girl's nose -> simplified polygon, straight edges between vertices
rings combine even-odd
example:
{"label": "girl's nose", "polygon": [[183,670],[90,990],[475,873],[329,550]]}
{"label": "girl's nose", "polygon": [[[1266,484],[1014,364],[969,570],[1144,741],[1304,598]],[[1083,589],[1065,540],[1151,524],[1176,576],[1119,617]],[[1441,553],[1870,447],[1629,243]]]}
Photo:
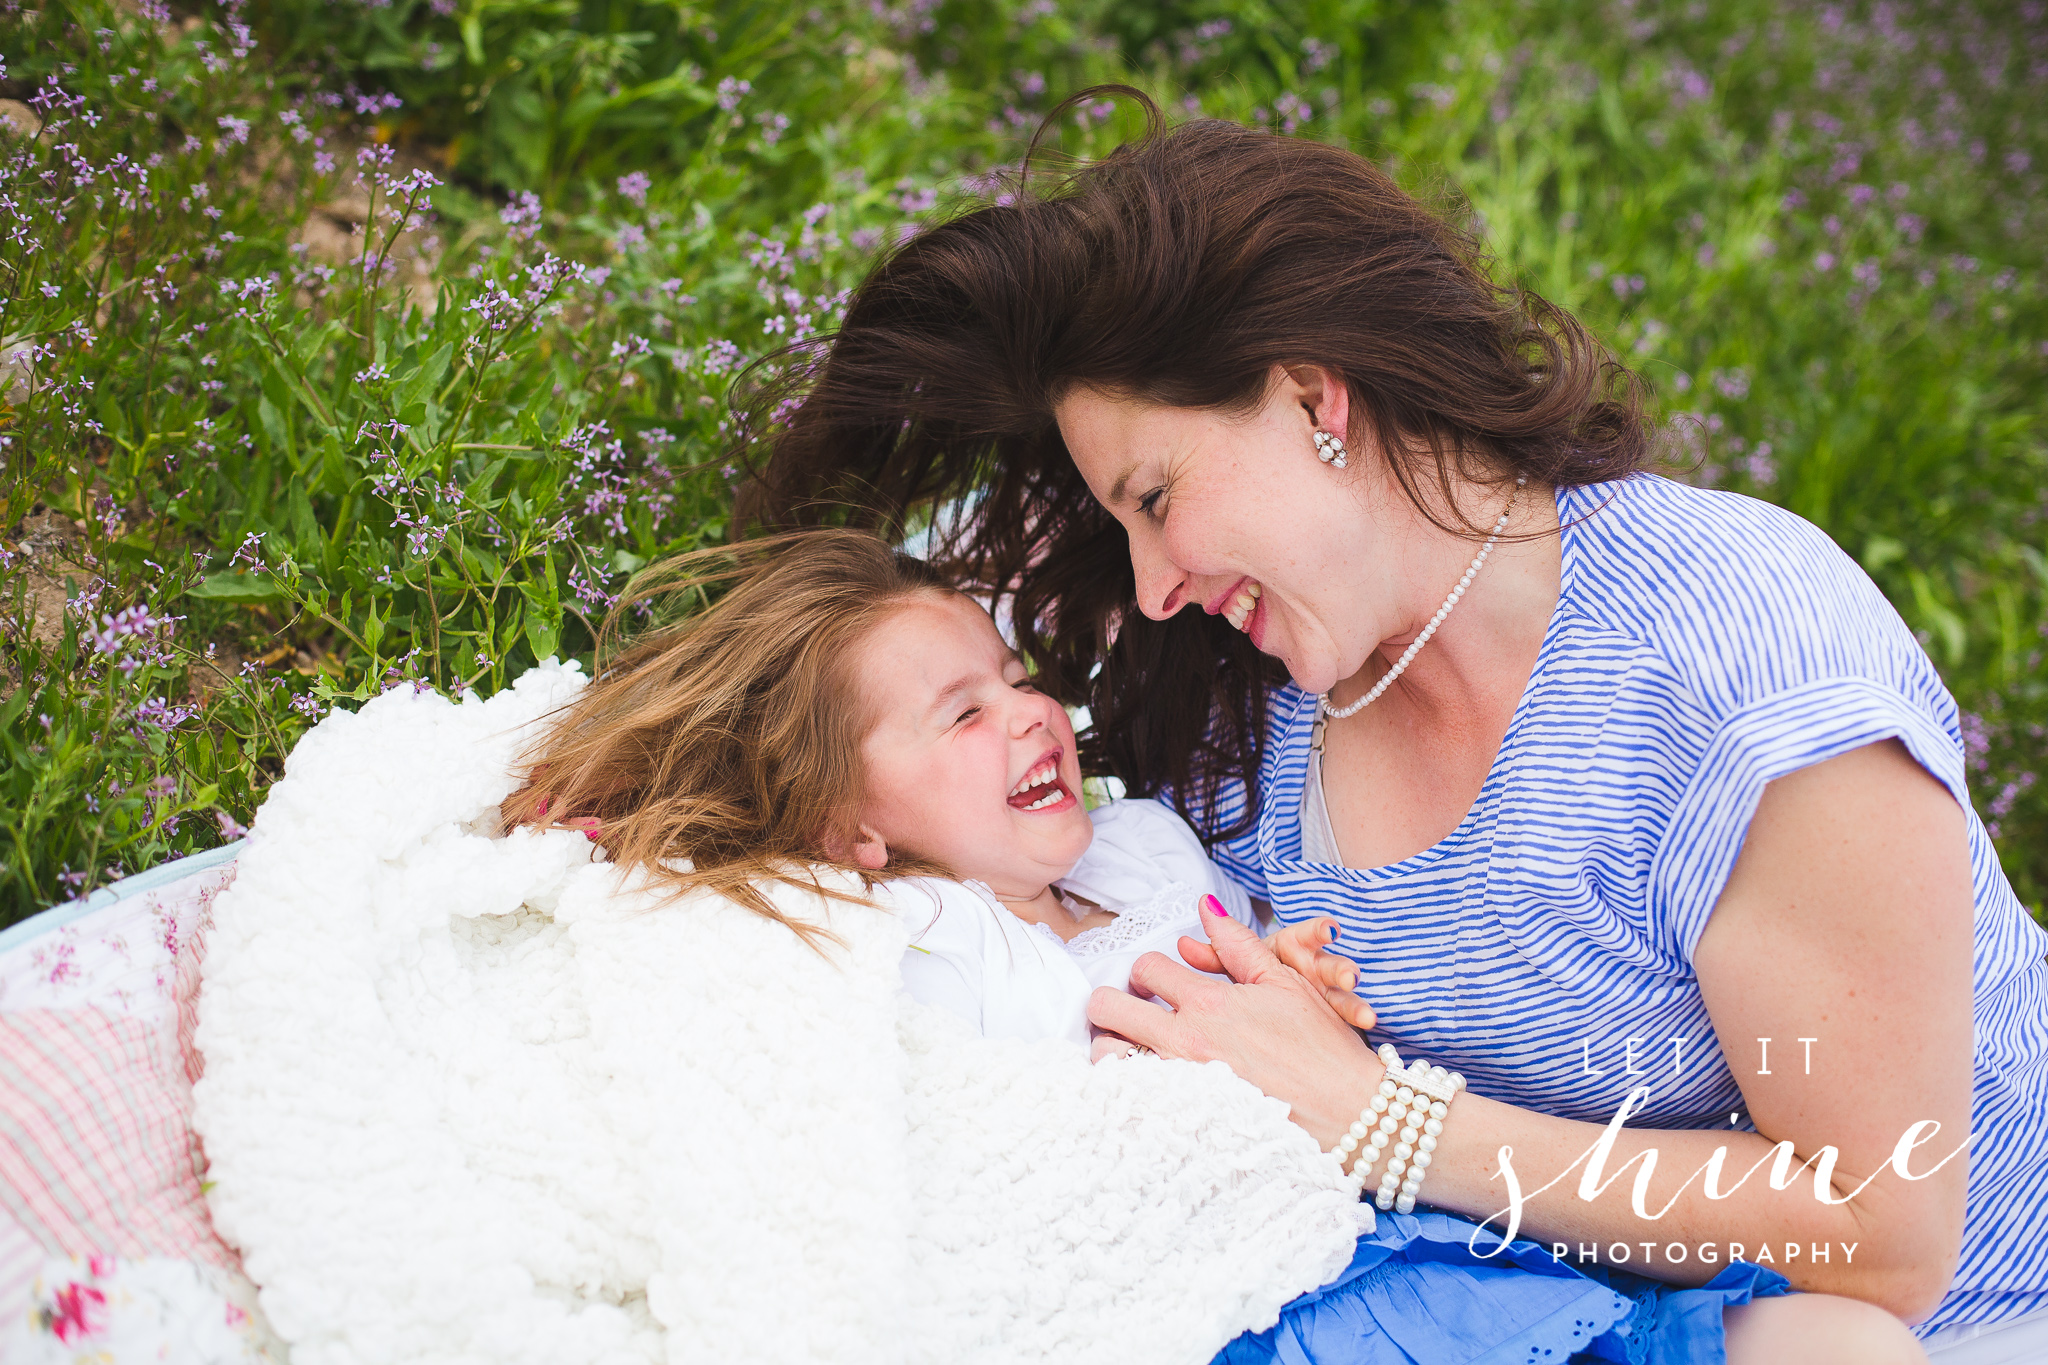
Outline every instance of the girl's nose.
{"label": "girl's nose", "polygon": [[1026,737],[1034,730],[1047,727],[1048,721],[1045,707],[1058,705],[1052,699],[1036,692],[1024,693],[1013,693],[1019,703],[1011,709],[1010,726],[1013,737],[1018,738]]}

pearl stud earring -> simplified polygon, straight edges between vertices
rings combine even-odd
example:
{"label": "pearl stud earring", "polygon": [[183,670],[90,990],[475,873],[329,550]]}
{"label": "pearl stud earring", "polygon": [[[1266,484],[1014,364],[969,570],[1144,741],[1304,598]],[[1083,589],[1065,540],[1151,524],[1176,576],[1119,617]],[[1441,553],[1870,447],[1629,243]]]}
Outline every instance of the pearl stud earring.
{"label": "pearl stud earring", "polygon": [[1347,459],[1346,447],[1340,438],[1328,432],[1319,429],[1314,431],[1313,436],[1316,453],[1320,460],[1338,470],[1346,469]]}

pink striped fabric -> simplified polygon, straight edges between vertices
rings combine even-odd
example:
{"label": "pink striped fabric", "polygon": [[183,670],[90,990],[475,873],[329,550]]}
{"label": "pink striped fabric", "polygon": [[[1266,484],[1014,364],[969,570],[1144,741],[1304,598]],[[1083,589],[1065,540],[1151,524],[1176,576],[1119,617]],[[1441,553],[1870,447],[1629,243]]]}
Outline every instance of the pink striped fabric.
{"label": "pink striped fabric", "polygon": [[195,1042],[202,968],[208,936],[212,926],[211,896],[200,907],[177,952],[172,990],[176,1016],[176,1040],[185,1075],[189,1083],[196,1084],[204,1073],[204,1059]]}
{"label": "pink striped fabric", "polygon": [[203,1158],[190,1128],[190,1083],[172,1031],[152,1021],[88,1009],[0,1012],[0,1208],[56,1252],[74,1255],[109,1253],[124,1257],[184,1256],[236,1271],[239,1261],[214,1233],[201,1190]]}

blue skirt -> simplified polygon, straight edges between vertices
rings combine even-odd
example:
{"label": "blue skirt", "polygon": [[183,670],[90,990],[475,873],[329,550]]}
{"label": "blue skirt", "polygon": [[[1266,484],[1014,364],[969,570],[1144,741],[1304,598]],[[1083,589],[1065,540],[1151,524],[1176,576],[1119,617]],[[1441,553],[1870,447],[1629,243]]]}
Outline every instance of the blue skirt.
{"label": "blue skirt", "polygon": [[[1238,1337],[1216,1357],[1212,1365],[1560,1365],[1568,1361],[1647,1365],[1718,1365],[1725,1361],[1723,1309],[1789,1291],[1788,1282],[1774,1271],[1740,1262],[1728,1265],[1705,1286],[1686,1289],[1606,1267],[1575,1268],[1536,1242],[1520,1241],[1484,1259],[1469,1247],[1477,1225],[1432,1209],[1409,1215],[1380,1213],[1376,1230],[1360,1239],[1351,1265],[1330,1283],[1291,1302],[1272,1330]],[[1497,1235],[1480,1234],[1481,1249],[1498,1246]]]}

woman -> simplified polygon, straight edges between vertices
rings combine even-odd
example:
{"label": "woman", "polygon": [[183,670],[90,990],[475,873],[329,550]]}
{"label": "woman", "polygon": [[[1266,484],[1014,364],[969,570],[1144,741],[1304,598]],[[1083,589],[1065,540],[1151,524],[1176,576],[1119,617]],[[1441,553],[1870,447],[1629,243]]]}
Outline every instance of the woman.
{"label": "woman", "polygon": [[[1675,1284],[1700,1284],[1731,1254],[1910,1320],[1944,1361],[2048,1357],[2048,1196],[2038,1170],[2048,1119],[2048,944],[2015,899],[1965,789],[1955,707],[1923,652],[1865,575],[1812,526],[1768,505],[1653,478],[1636,383],[1565,313],[1490,283],[1479,248],[1351,153],[1208,121],[1158,129],[1046,193],[969,213],[907,242],[865,282],[829,352],[786,382],[807,392],[748,495],[756,518],[792,522],[834,503],[886,524],[923,502],[987,486],[974,518],[950,538],[954,567],[1013,595],[1015,630],[1049,690],[1092,711],[1091,765],[1187,812],[1225,867],[1286,921],[1335,914],[1382,1041],[1461,1071],[1471,1084],[1444,1118],[1424,1201],[1483,1220],[1516,1205],[1522,1234]],[[1226,1060],[1334,1148],[1380,1086],[1385,1063],[1302,982],[1225,925],[1215,936],[1235,987],[1147,958],[1133,977],[1177,1010],[1101,995],[1091,1014],[1102,1030],[1169,1055]],[[1730,1333],[1770,1330],[1768,1300],[1730,1315]],[[1623,1108],[1627,1127],[1590,1152]]]}

